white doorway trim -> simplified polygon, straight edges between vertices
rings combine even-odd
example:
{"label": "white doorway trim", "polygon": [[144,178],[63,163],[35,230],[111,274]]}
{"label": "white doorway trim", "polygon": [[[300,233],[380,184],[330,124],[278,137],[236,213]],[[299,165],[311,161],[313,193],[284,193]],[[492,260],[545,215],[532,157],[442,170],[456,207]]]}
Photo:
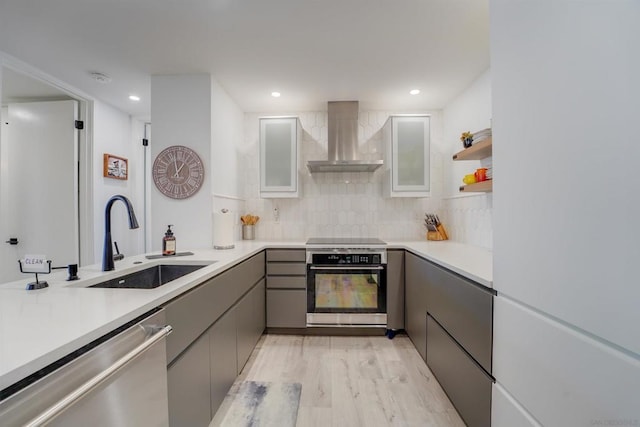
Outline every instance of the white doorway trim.
{"label": "white doorway trim", "polygon": [[[94,264],[94,246],[93,225],[94,221],[93,206],[93,98],[79,90],[6,53],[0,52],[0,82],[3,67],[9,68],[53,87],[79,102],[79,120],[84,121],[84,130],[79,132],[78,174],[79,182],[79,210],[78,214],[79,230],[79,247],[80,265]],[[0,96],[3,91],[0,84]]]}

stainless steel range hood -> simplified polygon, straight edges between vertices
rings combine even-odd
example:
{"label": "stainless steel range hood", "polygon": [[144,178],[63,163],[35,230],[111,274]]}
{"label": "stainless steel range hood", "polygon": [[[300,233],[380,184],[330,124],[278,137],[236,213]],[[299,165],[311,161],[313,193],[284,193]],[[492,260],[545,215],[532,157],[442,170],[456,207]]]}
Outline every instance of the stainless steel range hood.
{"label": "stainless steel range hood", "polygon": [[383,164],[383,160],[358,160],[358,113],[359,105],[358,101],[334,101],[328,103],[328,160],[321,160],[309,161],[307,167],[311,173],[334,172],[373,172]]}

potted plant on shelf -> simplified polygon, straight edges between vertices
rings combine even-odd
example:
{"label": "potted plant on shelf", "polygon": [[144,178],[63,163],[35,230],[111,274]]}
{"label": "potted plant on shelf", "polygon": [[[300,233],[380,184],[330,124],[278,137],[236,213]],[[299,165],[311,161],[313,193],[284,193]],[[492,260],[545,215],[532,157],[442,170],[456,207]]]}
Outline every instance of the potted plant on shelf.
{"label": "potted plant on shelf", "polygon": [[473,140],[473,135],[471,132],[467,131],[462,133],[460,139],[463,143],[464,148],[468,148],[472,146]]}

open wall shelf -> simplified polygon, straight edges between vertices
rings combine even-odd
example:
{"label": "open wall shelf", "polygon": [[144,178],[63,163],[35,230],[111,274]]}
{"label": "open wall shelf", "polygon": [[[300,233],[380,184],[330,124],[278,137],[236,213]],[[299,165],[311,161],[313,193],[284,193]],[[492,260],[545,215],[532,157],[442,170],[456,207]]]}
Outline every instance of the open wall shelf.
{"label": "open wall shelf", "polygon": [[488,138],[477,143],[453,155],[453,160],[479,160],[488,157],[492,155],[492,137],[488,137]]}
{"label": "open wall shelf", "polygon": [[460,192],[492,192],[492,180],[488,180],[480,182],[462,186],[459,187]]}
{"label": "open wall shelf", "polygon": [[[474,160],[480,160],[492,156],[492,137],[487,138],[453,155],[453,161]],[[493,181],[491,180],[484,181],[462,186],[459,187],[459,191],[467,193],[474,192],[493,192]]]}

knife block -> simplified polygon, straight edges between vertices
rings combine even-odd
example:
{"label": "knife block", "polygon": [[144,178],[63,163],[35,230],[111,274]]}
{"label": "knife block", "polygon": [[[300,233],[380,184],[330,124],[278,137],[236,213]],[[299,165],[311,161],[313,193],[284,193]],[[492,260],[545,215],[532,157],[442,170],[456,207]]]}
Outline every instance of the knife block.
{"label": "knife block", "polygon": [[438,231],[427,231],[427,240],[434,241],[439,241],[448,240],[448,236],[445,228],[443,224],[441,224],[436,227]]}

